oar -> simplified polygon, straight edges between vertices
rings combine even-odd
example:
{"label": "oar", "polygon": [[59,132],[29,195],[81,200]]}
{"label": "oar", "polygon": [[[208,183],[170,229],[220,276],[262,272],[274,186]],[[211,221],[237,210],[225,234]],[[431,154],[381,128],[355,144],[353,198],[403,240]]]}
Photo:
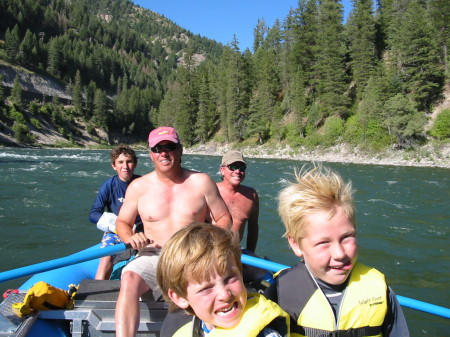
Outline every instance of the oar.
{"label": "oar", "polygon": [[[407,307],[417,310],[440,316],[447,318],[450,318],[450,309],[425,302],[409,298],[403,296],[397,295],[398,300],[401,305]],[[276,272],[282,269],[290,268],[290,266],[285,265],[250,256],[243,254],[241,258],[242,263],[274,272]]]}
{"label": "oar", "polygon": [[[72,255],[65,257],[36,264],[0,273],[0,283],[26,276],[75,264],[102,257],[116,254],[125,251],[129,246],[123,243],[98,249],[82,251]],[[432,304],[424,302],[401,296],[397,296],[400,304],[407,307],[447,318],[450,318],[450,309]],[[242,254],[242,263],[250,265],[275,272],[276,272],[282,269],[289,268],[289,266]]]}
{"label": "oar", "polygon": [[32,265],[11,270],[0,273],[0,283],[26,276],[51,270],[91,260],[102,257],[116,254],[124,251],[130,247],[123,243],[115,245],[91,250],[83,251],[64,257],[39,263]]}

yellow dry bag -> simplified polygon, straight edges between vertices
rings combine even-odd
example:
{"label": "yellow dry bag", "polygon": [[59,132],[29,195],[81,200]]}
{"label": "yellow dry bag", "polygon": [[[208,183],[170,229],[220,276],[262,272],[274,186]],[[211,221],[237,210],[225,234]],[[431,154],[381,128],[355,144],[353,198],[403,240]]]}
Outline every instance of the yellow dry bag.
{"label": "yellow dry bag", "polygon": [[74,302],[74,298],[78,287],[74,285],[69,285],[69,292],[58,288],[41,281],[32,286],[27,292],[22,302],[12,304],[13,311],[20,317],[31,314],[36,311],[45,310],[72,309]]}

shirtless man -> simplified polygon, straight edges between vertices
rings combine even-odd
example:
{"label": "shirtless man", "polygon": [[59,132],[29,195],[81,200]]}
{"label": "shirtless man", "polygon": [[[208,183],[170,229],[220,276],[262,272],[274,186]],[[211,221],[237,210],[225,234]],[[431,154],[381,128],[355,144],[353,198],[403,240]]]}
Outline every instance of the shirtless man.
{"label": "shirtless man", "polygon": [[[241,184],[245,177],[246,164],[242,154],[237,151],[230,150],[223,156],[219,170],[223,181],[217,183],[220,193],[226,204],[232,216],[233,223],[232,226],[233,231],[238,232],[240,240],[243,238],[247,221],[248,225],[246,249],[242,250],[244,254],[255,256],[254,252],[257,244],[259,228],[258,222],[259,210],[259,199],[256,190],[250,187]],[[180,327],[192,320],[192,316],[188,315],[182,310],[177,310],[172,312],[168,312],[161,329],[160,334],[161,337],[171,337],[177,330]],[[255,267],[247,265],[243,265],[243,271],[244,281],[248,281],[260,279],[266,274],[265,270]],[[213,219],[209,216],[207,222],[215,223]]]}
{"label": "shirtless man", "polygon": [[258,195],[255,189],[241,184],[245,178],[246,164],[242,154],[238,151],[230,150],[223,156],[220,168],[220,172],[223,180],[217,184],[219,191],[229,210],[233,219],[233,231],[239,232],[241,241],[245,231],[246,223],[248,222],[246,249],[254,253],[256,249],[259,229],[258,221],[259,211],[259,200]]}
{"label": "shirtless man", "polygon": [[[130,243],[133,248],[140,250],[138,256],[123,269],[121,280],[121,287],[117,301],[115,318],[116,324],[116,333],[117,337],[135,336],[137,332],[140,318],[139,305],[139,297],[151,289],[154,297],[158,298],[160,293],[156,279],[156,268],[161,248],[174,233],[183,227],[195,221],[204,221],[208,212],[212,215],[215,224],[224,228],[230,228],[231,222],[231,216],[214,182],[207,174],[188,170],[181,167],[182,146],[177,133],[172,127],[161,127],[152,131],[149,136],[150,157],[154,165],[155,170],[135,180],[128,187],[125,200],[120,211],[116,224],[117,231],[123,242]],[[133,233],[133,224],[138,213],[143,223],[144,233]]]}

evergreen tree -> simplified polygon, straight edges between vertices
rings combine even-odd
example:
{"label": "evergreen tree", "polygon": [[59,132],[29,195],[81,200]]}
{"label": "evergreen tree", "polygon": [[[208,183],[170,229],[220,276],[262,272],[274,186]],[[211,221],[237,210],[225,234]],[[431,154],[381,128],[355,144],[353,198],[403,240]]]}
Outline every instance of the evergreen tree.
{"label": "evergreen tree", "polygon": [[107,130],[108,130],[107,119],[107,107],[108,107],[107,103],[107,99],[106,95],[104,91],[100,89],[97,89],[95,93],[94,104],[94,114],[92,118],[93,123],[99,127],[101,127]]}
{"label": "evergreen tree", "polygon": [[17,23],[11,31],[8,27],[5,33],[5,39],[4,48],[9,59],[13,60],[13,61],[17,60],[19,51],[20,40],[19,31],[19,30]]}
{"label": "evergreen tree", "polygon": [[450,79],[450,56],[449,52],[450,42],[450,1],[434,0],[428,0],[428,15],[432,24],[434,25],[437,36],[437,43],[441,51],[441,58],[442,62],[445,66],[446,73],[447,79]]}
{"label": "evergreen tree", "polygon": [[437,33],[428,20],[424,9],[421,5],[418,0],[411,0],[408,4],[405,10],[396,14],[396,25],[392,25],[389,37],[389,45],[392,52],[392,63],[396,67],[395,71],[403,83],[407,93],[411,95],[420,110],[424,110],[429,111],[431,104],[437,97],[443,82],[443,73],[440,64],[437,40]]}
{"label": "evergreen tree", "polygon": [[215,125],[216,121],[215,116],[215,105],[212,99],[211,88],[209,79],[210,73],[209,75],[210,68],[208,67],[203,69],[199,75],[199,81],[200,81],[198,90],[199,94],[198,103],[198,110],[195,131],[196,138],[202,143],[206,142],[215,130]]}
{"label": "evergreen tree", "polygon": [[89,84],[86,88],[86,111],[90,114],[92,114],[94,112],[94,108],[95,104],[94,103],[95,99],[95,95],[97,88],[96,83],[91,80]]}
{"label": "evergreen tree", "polygon": [[351,13],[346,26],[346,30],[349,43],[349,48],[353,77],[359,98],[366,84],[374,69],[376,55],[375,54],[375,35],[376,37],[375,23],[372,11],[372,6],[373,0],[352,0],[353,4],[353,9]]}
{"label": "evergreen tree", "polygon": [[17,74],[14,80],[13,85],[10,96],[9,95],[9,100],[11,103],[19,108],[21,108],[23,104],[22,91],[22,87],[20,83],[20,78]]}
{"label": "evergreen tree", "polygon": [[60,76],[60,67],[62,63],[63,60],[62,49],[60,41],[58,38],[52,38],[49,43],[48,56],[48,71],[52,74],[56,76]]}
{"label": "evergreen tree", "polygon": [[82,113],[83,108],[83,104],[82,87],[80,71],[78,69],[75,77],[75,81],[72,92],[72,103],[74,106],[76,112],[80,114],[81,113]]}
{"label": "evergreen tree", "polygon": [[398,147],[403,148],[411,146],[413,139],[422,134],[423,132],[423,127],[426,121],[426,119],[423,113],[417,111],[412,102],[408,98],[401,94],[397,94],[386,102],[384,109],[384,119],[383,123],[386,128],[388,128],[390,134],[396,137]]}
{"label": "evergreen tree", "polygon": [[177,105],[175,125],[184,143],[189,146],[193,144],[195,139],[195,132],[194,128],[196,123],[197,111],[197,103],[198,99],[197,94],[197,89],[195,65],[193,57],[194,52],[192,48],[189,48],[186,52],[183,58],[184,65],[180,67],[177,79],[179,86],[179,95]]}
{"label": "evergreen tree", "polygon": [[235,36],[229,48],[227,56],[223,65],[222,73],[224,85],[223,99],[222,106],[224,113],[225,120],[221,119],[221,126],[224,127],[225,135],[227,140],[236,141],[240,141],[244,139],[245,125],[247,118],[247,113],[251,89],[249,81],[249,66],[239,50],[239,43]]}
{"label": "evergreen tree", "polygon": [[263,17],[262,19],[258,18],[257,24],[253,31],[254,40],[253,43],[253,51],[256,52],[259,47],[262,46],[264,40],[268,30],[268,28]]}
{"label": "evergreen tree", "polygon": [[258,108],[253,112],[257,116],[251,116],[252,120],[267,121],[264,126],[269,129],[264,132],[262,122],[257,122],[258,127],[253,126],[254,129],[258,130],[260,141],[262,141],[262,135],[270,132],[270,134],[280,139],[281,135],[281,128],[282,116],[279,115],[279,104],[277,100],[281,90],[280,77],[279,79],[276,58],[276,48],[267,47],[274,44],[264,44],[263,48],[258,49],[255,55],[254,67],[256,74],[256,85],[253,106]]}
{"label": "evergreen tree", "polygon": [[[292,33],[293,37],[290,40],[291,47],[289,53],[290,64],[292,64],[293,74],[299,72],[296,77],[304,80],[301,86],[309,89],[310,96],[313,96],[316,91],[316,81],[315,63],[319,52],[318,43],[318,36],[319,24],[318,9],[316,0],[300,0],[298,9],[292,13],[291,21],[292,27]],[[314,97],[309,98],[310,102]]]}
{"label": "evergreen tree", "polygon": [[324,0],[320,2],[318,18],[319,23],[318,28],[318,33],[317,46],[320,52],[316,54],[317,60],[314,66],[316,74],[315,83],[317,90],[317,101],[319,109],[319,113],[317,117],[321,123],[328,116],[332,114],[337,114],[341,116],[345,116],[348,99],[344,94],[347,87],[344,63],[344,47],[342,31],[342,4],[335,0]]}
{"label": "evergreen tree", "polygon": [[32,65],[38,57],[38,45],[37,38],[28,28],[24,37],[20,44],[17,59],[19,63],[23,64]]}

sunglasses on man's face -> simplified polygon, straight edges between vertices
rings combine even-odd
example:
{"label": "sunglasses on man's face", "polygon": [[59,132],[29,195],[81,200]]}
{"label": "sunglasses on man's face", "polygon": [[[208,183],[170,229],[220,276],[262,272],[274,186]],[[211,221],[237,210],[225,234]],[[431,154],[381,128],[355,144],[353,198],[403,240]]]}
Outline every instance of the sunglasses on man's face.
{"label": "sunglasses on man's face", "polygon": [[150,147],[151,152],[155,153],[168,152],[174,151],[178,148],[178,144],[174,143],[169,143],[165,144],[160,144],[153,146],[155,147]]}
{"label": "sunglasses on man's face", "polygon": [[245,165],[239,164],[232,164],[225,166],[231,171],[239,170],[241,172],[245,172],[246,170],[246,165],[244,164]]}

